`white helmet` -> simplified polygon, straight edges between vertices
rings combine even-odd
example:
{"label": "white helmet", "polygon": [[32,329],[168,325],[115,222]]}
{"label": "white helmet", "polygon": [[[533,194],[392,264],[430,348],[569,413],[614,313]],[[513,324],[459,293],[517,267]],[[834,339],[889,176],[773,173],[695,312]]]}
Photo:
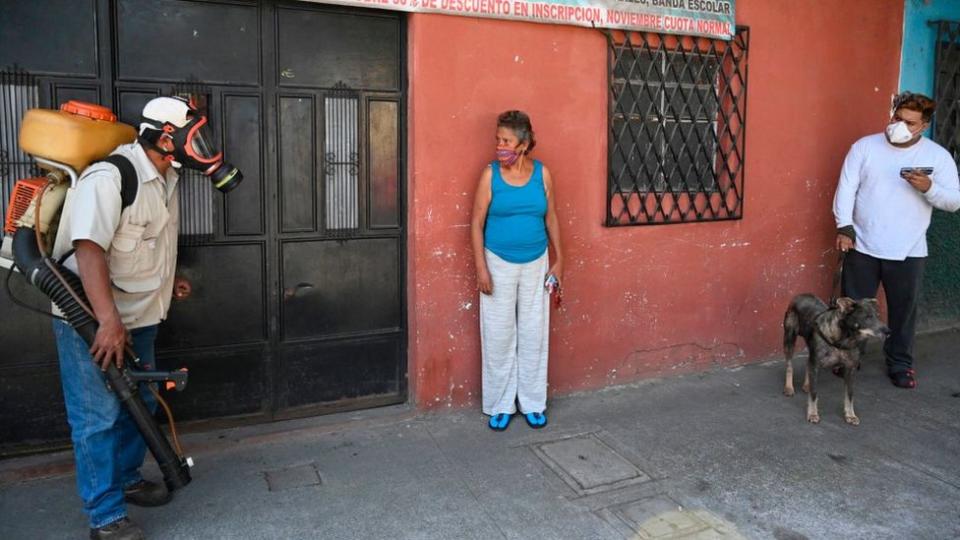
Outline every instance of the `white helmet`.
{"label": "white helmet", "polygon": [[189,121],[188,115],[193,112],[188,101],[180,97],[169,97],[165,96],[152,99],[143,108],[138,134],[143,135],[146,129],[162,131],[164,124],[168,123],[177,128],[183,128]]}

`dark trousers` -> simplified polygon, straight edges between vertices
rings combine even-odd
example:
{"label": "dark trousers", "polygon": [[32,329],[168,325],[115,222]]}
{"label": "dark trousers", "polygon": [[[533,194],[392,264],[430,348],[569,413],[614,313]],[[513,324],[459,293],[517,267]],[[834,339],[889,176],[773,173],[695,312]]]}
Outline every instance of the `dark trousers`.
{"label": "dark trousers", "polygon": [[903,261],[879,259],[853,250],[847,253],[844,261],[842,275],[842,295],[857,299],[876,297],[879,285],[883,284],[888,310],[888,324],[892,332],[884,344],[884,350],[888,372],[892,374],[905,371],[913,366],[913,349],[916,319],[925,258],[919,257],[909,257]]}

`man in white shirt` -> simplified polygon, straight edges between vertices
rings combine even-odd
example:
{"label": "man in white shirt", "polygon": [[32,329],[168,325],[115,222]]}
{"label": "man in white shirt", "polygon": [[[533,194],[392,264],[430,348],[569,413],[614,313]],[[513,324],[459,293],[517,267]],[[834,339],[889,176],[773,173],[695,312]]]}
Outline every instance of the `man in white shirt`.
{"label": "man in white shirt", "polygon": [[925,259],[927,255],[926,231],[929,226],[933,207],[950,212],[960,209],[960,183],[957,167],[949,151],[922,135],[929,128],[936,103],[926,96],[905,92],[895,97],[892,117],[884,132],[863,137],[852,146],[845,159],[833,206],[837,229],[836,248],[846,254],[843,265],[842,294],[857,299],[875,297],[881,283],[884,288],[891,334],[884,346],[888,374],[893,384],[901,388],[914,388],[916,384],[912,353],[917,309]]}
{"label": "man in white shirt", "polygon": [[[64,397],[75,455],[78,490],[90,523],[90,537],[96,539],[136,540],[144,537],[142,529],[127,518],[127,503],[143,506],[158,506],[169,502],[170,494],[163,485],[145,480],[139,471],[147,448],[132,418],[105,384],[101,372],[112,361],[120,368],[128,343],[138,355],[141,369],[153,370],[155,357],[154,344],[159,323],[166,318],[172,297],[184,299],[192,292],[188,281],[175,276],[177,252],[178,218],[177,170],[173,163],[176,129],[186,124],[192,111],[184,100],[170,97],[157,97],[144,106],[138,141],[118,147],[113,153],[127,159],[136,175],[136,195],[129,207],[123,207],[123,176],[117,165],[98,162],[85,169],[75,188],[68,193],[53,254],[56,259],[66,255],[65,266],[78,274],[99,324],[94,343],[90,347],[66,321],[54,320]],[[151,392],[140,392],[150,411],[157,407]]]}

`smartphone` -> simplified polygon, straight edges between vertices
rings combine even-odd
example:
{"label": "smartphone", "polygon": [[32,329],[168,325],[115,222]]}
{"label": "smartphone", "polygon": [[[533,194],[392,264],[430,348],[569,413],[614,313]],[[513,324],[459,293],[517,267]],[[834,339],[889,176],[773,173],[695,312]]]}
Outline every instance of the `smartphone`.
{"label": "smartphone", "polygon": [[929,167],[905,167],[900,169],[900,176],[905,177],[908,173],[915,172],[919,172],[929,176],[933,174],[935,168]]}

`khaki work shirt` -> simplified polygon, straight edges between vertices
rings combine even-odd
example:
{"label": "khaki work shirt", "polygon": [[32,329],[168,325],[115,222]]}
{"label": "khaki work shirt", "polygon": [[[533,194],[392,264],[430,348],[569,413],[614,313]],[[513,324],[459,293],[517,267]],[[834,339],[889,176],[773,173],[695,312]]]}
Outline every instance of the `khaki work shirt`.
{"label": "khaki work shirt", "polygon": [[[106,253],[114,301],[124,325],[129,329],[154,325],[165,319],[170,305],[176,264],[179,215],[177,184],[179,174],[171,167],[163,178],[137,142],[120,146],[113,152],[131,160],[140,182],[136,198],[130,206],[121,211],[121,176],[114,166],[104,163],[93,164],[83,172],[75,188],[68,191],[53,252],[54,258],[59,258],[80,239],[96,242]],[[63,264],[77,273],[76,257],[72,255]]]}

